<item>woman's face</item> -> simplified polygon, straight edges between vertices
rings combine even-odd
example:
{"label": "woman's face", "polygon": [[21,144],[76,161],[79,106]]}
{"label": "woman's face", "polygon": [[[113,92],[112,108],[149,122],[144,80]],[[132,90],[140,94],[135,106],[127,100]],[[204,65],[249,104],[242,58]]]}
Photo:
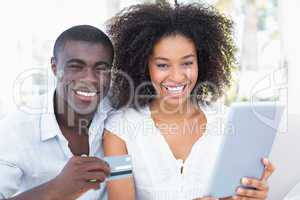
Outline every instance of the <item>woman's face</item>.
{"label": "woman's face", "polygon": [[153,52],[149,60],[149,67],[150,77],[153,85],[156,91],[158,96],[158,100],[163,100],[163,103],[173,106],[179,106],[184,103],[188,100],[191,93],[196,84],[198,75],[198,67],[197,52],[193,41],[186,37],[178,34],[165,37],[158,41],[154,46]]}

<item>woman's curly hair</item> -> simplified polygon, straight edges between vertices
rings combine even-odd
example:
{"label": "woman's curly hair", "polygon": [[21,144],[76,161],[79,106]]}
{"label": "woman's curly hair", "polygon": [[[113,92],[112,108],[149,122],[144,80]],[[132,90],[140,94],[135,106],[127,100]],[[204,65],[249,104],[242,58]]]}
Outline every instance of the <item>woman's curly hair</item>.
{"label": "woman's curly hair", "polygon": [[[198,78],[196,86],[193,90],[191,95],[197,103],[209,103],[214,101],[224,94],[224,90],[230,85],[231,76],[231,72],[235,64],[235,46],[233,40],[233,22],[229,19],[221,14],[214,8],[204,4],[195,3],[184,5],[177,5],[173,7],[168,4],[145,4],[135,5],[123,10],[108,22],[108,32],[113,41],[116,54],[113,67],[114,71],[112,85],[111,100],[114,107],[119,108],[126,106],[135,107],[148,105],[155,96],[155,91],[153,85],[144,83],[151,83],[148,65],[148,61],[154,46],[161,38],[172,35],[180,34],[191,39],[194,43],[197,51],[198,63]],[[142,85],[142,88],[137,88]]]}

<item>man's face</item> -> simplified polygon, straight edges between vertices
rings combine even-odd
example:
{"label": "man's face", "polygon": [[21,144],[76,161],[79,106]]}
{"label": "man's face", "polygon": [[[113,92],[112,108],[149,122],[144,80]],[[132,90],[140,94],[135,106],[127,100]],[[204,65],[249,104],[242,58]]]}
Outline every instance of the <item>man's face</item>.
{"label": "man's face", "polygon": [[97,106],[103,97],[105,97],[109,89],[110,83],[110,70],[112,59],[111,50],[106,46],[100,43],[94,43],[82,41],[67,41],[60,51],[52,64],[52,68],[57,78],[57,86],[56,93],[60,99],[62,99],[67,103],[69,107],[77,113],[85,115],[94,112],[97,108]]}

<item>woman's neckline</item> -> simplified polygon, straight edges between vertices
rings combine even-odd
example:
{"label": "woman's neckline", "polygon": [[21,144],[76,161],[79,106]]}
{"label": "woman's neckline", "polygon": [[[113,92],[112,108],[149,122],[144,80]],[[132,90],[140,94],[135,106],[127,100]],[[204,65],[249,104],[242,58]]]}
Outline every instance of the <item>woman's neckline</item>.
{"label": "woman's neckline", "polygon": [[[147,115],[147,116],[151,122],[152,126],[154,127],[158,134],[161,143],[168,153],[168,155],[174,162],[179,163],[177,162],[182,162],[182,165],[186,165],[189,161],[193,155],[196,148],[199,144],[205,141],[207,129],[207,125],[205,129],[205,130],[199,138],[195,141],[190,150],[190,151],[185,159],[180,158],[176,158],[170,146],[165,138],[162,134],[163,134],[160,129],[156,126],[154,119],[152,118],[151,109],[149,105],[146,105],[144,109]],[[203,112],[207,119],[206,124],[208,124],[208,118],[206,112],[201,109],[202,113]]]}

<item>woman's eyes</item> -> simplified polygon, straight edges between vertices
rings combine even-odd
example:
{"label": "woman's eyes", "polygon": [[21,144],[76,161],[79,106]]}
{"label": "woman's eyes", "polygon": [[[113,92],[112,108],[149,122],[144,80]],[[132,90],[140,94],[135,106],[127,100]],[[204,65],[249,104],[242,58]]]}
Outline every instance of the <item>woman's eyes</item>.
{"label": "woman's eyes", "polygon": [[[188,61],[183,63],[182,62],[181,66],[188,67],[194,64],[194,62],[192,61]],[[170,66],[167,64],[162,64],[164,63],[160,64],[156,64],[156,66],[159,68],[163,68],[161,69],[166,68]]]}
{"label": "woman's eyes", "polygon": [[169,66],[166,64],[157,64],[157,67],[162,68],[167,68]]}
{"label": "woman's eyes", "polygon": [[184,61],[183,66],[189,66],[193,64],[193,62],[191,61],[187,61],[189,62],[185,62]]}

